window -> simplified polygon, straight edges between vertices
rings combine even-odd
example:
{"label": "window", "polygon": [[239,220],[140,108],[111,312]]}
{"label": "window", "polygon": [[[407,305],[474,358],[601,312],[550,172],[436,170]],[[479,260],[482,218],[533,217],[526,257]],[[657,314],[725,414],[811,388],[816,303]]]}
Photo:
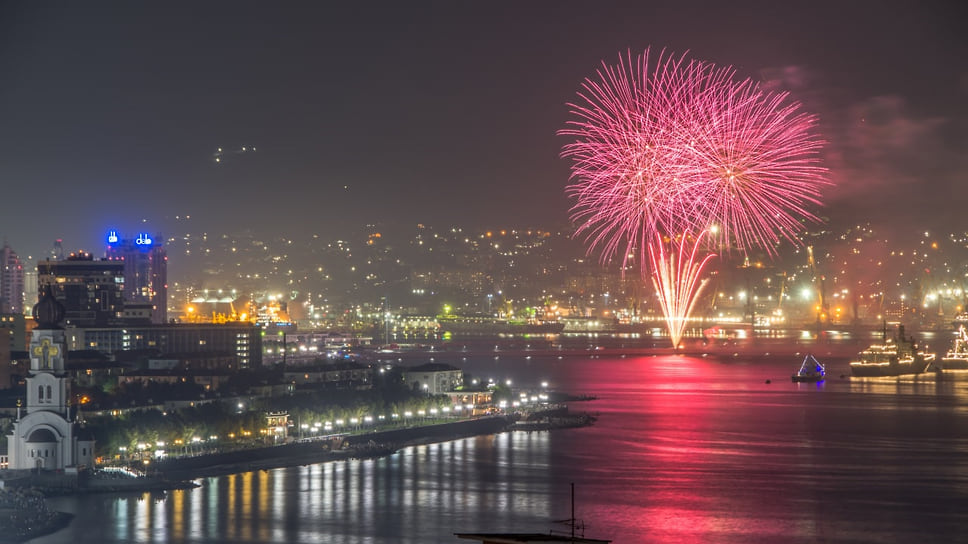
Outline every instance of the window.
{"label": "window", "polygon": [[42,385],[38,386],[38,393],[39,401],[42,402],[44,401],[44,390]]}

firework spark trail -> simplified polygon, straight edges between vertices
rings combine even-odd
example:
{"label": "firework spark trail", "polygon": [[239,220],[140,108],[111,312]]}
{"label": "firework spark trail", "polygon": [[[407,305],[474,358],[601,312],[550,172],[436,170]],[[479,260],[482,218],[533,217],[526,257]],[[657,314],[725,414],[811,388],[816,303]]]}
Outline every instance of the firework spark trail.
{"label": "firework spark trail", "polygon": [[673,346],[678,347],[687,323],[687,318],[691,314],[697,300],[708,280],[701,277],[705,266],[715,255],[707,252],[701,259],[697,259],[702,240],[706,233],[702,232],[694,238],[686,234],[679,238],[669,242],[672,251],[667,255],[665,251],[666,244],[661,240],[654,240],[649,245],[649,255],[653,273],[652,279],[666,320]]}
{"label": "firework spark trail", "polygon": [[[678,339],[700,289],[690,287],[708,260],[682,269],[687,233],[699,232],[686,261],[692,264],[707,229],[719,227],[719,240],[727,252],[734,248],[744,253],[757,247],[774,256],[781,241],[799,242],[795,235],[803,228],[803,221],[820,221],[806,207],[820,204],[820,191],[829,183],[818,156],[823,143],[815,134],[816,118],[800,111],[800,103],[789,101],[787,93],[767,93],[749,79],[736,81],[734,69],[660,52],[651,63],[649,49],[634,58],[630,51],[616,66],[603,62],[596,79],[586,79],[579,94],[580,102],[569,105],[575,118],[559,133],[576,139],[563,147],[562,156],[572,159],[572,182],[567,191],[576,201],[571,210],[577,236],[584,236],[590,252],[599,250],[604,263],[622,251],[622,270],[637,254],[643,277],[651,263],[653,279],[674,337]],[[662,237],[680,241],[675,251],[666,258]]]}

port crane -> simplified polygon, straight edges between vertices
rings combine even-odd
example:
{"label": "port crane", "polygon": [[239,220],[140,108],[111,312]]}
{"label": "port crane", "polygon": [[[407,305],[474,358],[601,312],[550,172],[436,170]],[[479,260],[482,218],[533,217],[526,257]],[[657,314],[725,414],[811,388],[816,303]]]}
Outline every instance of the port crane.
{"label": "port crane", "polygon": [[812,246],[807,246],[808,257],[808,261],[813,277],[813,282],[817,289],[819,306],[817,308],[817,324],[827,321],[829,316],[828,307],[825,292],[825,277],[818,273]]}

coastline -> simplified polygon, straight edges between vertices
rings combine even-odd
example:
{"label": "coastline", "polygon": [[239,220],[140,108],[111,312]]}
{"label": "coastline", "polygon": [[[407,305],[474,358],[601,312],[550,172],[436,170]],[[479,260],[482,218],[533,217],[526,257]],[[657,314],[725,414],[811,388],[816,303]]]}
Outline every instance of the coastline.
{"label": "coastline", "polygon": [[[407,447],[452,441],[475,436],[483,436],[512,431],[551,430],[582,427],[593,424],[596,418],[584,412],[571,413],[566,405],[523,415],[518,414],[485,416],[467,420],[373,432],[342,437],[342,448],[330,450],[328,441],[311,441],[193,457],[169,459],[155,464],[154,470],[158,476],[169,482],[185,482],[194,479],[246,472],[337,461],[385,457]],[[587,396],[572,400],[588,400]]]}
{"label": "coastline", "polygon": [[508,432],[527,432],[574,428],[591,425],[597,418],[584,412],[571,413],[566,405],[526,414],[495,415],[454,422],[381,431],[343,437],[343,447],[336,450],[324,449],[322,441],[300,442],[255,449],[166,460],[155,464],[153,475],[144,477],[115,479],[87,478],[70,487],[39,485],[50,480],[30,476],[8,481],[17,483],[4,491],[10,497],[24,497],[27,502],[12,502],[5,523],[0,523],[0,542],[19,543],[69,527],[74,517],[71,513],[49,510],[44,499],[46,495],[63,494],[166,492],[172,490],[200,487],[195,479],[263,470],[354,459],[377,458],[391,455],[403,448]]}

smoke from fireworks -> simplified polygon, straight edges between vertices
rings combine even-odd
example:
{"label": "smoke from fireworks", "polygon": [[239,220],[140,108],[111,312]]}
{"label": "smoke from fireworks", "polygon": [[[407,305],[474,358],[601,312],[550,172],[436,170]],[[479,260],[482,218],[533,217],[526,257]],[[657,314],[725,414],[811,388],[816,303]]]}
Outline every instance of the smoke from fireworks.
{"label": "smoke from fireworks", "polygon": [[[818,221],[806,208],[820,203],[820,190],[828,183],[818,157],[823,142],[815,135],[816,117],[801,112],[799,103],[789,101],[786,93],[767,93],[751,80],[734,81],[734,69],[660,53],[651,64],[648,50],[633,59],[630,53],[614,66],[603,63],[595,78],[586,79],[579,94],[580,103],[570,104],[574,117],[560,133],[575,139],[563,147],[562,156],[572,159],[572,183],[567,191],[576,201],[571,211],[578,233],[606,262],[622,250],[623,269],[636,250],[643,275],[651,262],[656,286],[665,285],[659,276],[662,266],[653,256],[665,254],[655,246],[664,237],[685,242],[688,233],[702,233],[716,225],[726,250],[746,251],[758,247],[773,255],[783,238],[797,244],[796,233],[803,228],[802,220]],[[677,313],[693,306],[675,305]],[[687,314],[671,317],[682,322]]]}

